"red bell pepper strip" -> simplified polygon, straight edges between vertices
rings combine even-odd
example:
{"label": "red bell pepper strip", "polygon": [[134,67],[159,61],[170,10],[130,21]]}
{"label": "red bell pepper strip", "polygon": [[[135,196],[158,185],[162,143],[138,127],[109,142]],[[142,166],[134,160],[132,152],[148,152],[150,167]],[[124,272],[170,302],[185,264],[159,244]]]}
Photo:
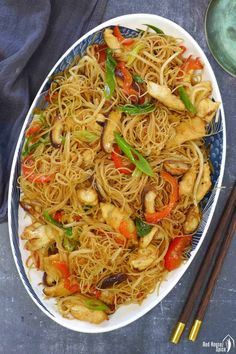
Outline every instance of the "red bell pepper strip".
{"label": "red bell pepper strip", "polygon": [[101,295],[102,292],[100,292],[102,291],[96,288],[94,288],[90,290],[90,294],[96,297],[96,299],[99,299]]}
{"label": "red bell pepper strip", "polygon": [[81,216],[80,215],[76,215],[73,217],[74,221],[78,221],[77,222],[81,220]]}
{"label": "red bell pepper strip", "polygon": [[186,72],[184,73],[188,73],[191,70],[199,70],[203,69],[203,65],[198,57],[193,59],[191,54],[185,61],[182,65],[180,69],[180,70]]}
{"label": "red bell pepper strip", "polygon": [[76,282],[71,281],[68,277],[64,279],[64,287],[72,293],[75,293],[80,291],[80,287],[78,283]]}
{"label": "red bell pepper strip", "polygon": [[61,273],[62,277],[64,280],[64,287],[72,293],[74,293],[80,291],[80,288],[78,283],[74,281],[71,281],[70,276],[71,276],[67,263],[62,261],[53,261],[52,263]]}
{"label": "red bell pepper strip", "polygon": [[187,49],[185,46],[181,45],[178,47],[180,47],[182,51],[181,51],[179,55],[180,55],[180,56],[184,54]]}
{"label": "red bell pepper strip", "polygon": [[134,89],[132,88],[133,78],[129,71],[125,66],[125,63],[123,62],[119,62],[117,65],[117,69],[118,67],[121,71],[123,76],[123,89],[125,93],[129,96],[134,95],[134,96],[138,96],[138,92]]}
{"label": "red bell pepper strip", "polygon": [[113,30],[113,32],[115,36],[122,45],[129,46],[133,44],[134,43],[134,39],[130,38],[124,38],[121,33],[119,27],[120,26],[115,26]]}
{"label": "red bell pepper strip", "polygon": [[53,217],[53,219],[60,223],[62,222],[62,218],[64,214],[64,211],[60,210],[58,211],[56,211]]}
{"label": "red bell pepper strip", "polygon": [[23,160],[22,165],[22,172],[23,174],[26,178],[28,180],[31,182],[40,183],[46,183],[51,181],[54,177],[54,175],[37,175],[33,172],[34,170],[34,161],[32,157],[32,155],[29,155]]}
{"label": "red bell pepper strip", "polygon": [[126,242],[125,240],[118,237],[114,237],[114,241],[115,240],[117,244],[124,246],[125,246]]}
{"label": "red bell pepper strip", "polygon": [[123,163],[121,155],[121,150],[117,144],[114,144],[113,146],[113,150],[111,156],[112,159],[116,168],[117,168],[120,173],[127,174],[127,175],[132,173],[134,171],[135,167],[135,165],[131,163],[126,166]]}
{"label": "red bell pepper strip", "polygon": [[170,244],[166,254],[164,258],[164,264],[165,268],[169,271],[171,271],[179,267],[181,263],[182,259],[183,252],[191,243],[192,238],[191,234],[186,236],[176,237],[176,238],[172,240]]}
{"label": "red bell pepper strip", "polygon": [[38,132],[41,128],[41,125],[36,123],[34,124],[27,129],[29,130],[27,130],[25,135],[27,136],[25,137],[29,137],[33,135]]}
{"label": "red bell pepper strip", "polygon": [[58,261],[54,260],[56,261],[52,261],[52,265],[56,267],[60,272],[63,278],[68,278],[70,275],[69,269],[67,263],[63,261]]}
{"label": "red bell pepper strip", "polygon": [[178,199],[178,183],[175,177],[174,177],[165,171],[161,171],[160,173],[161,177],[167,181],[171,186],[172,190],[170,196],[169,202],[167,206],[161,211],[158,211],[154,213],[145,213],[145,218],[148,223],[150,223],[154,224],[158,222],[169,215],[174,207]]}
{"label": "red bell pepper strip", "polygon": [[106,59],[106,49],[109,47],[105,44],[100,44],[96,46],[96,53],[98,53],[98,62],[101,64],[105,63]]}
{"label": "red bell pepper strip", "polygon": [[45,97],[45,101],[49,103],[53,103],[53,101],[56,97],[57,99],[58,93],[59,92],[55,92],[51,95],[49,92]]}
{"label": "red bell pepper strip", "polygon": [[135,227],[134,229],[132,228],[131,230],[131,226],[128,221],[129,220],[125,220],[121,222],[119,228],[119,232],[123,235],[128,239],[137,239],[137,235]]}

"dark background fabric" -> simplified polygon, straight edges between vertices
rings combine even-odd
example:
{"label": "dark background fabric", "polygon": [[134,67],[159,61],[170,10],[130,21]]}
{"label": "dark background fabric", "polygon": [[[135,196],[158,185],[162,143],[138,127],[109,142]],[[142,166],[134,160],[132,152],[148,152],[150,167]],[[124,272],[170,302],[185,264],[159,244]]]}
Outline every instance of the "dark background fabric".
{"label": "dark background fabric", "polygon": [[8,186],[11,163],[18,136],[31,102],[49,71],[64,52],[83,34],[96,25],[100,23],[107,0],[36,0],[0,0],[0,7],[0,221],[6,219]]}

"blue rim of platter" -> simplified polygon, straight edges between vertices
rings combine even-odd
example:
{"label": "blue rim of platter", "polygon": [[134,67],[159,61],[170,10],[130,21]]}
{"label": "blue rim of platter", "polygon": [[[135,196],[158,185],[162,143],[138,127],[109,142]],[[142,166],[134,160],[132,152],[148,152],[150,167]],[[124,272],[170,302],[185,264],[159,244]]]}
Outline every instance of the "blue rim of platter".
{"label": "blue rim of platter", "polygon": [[[93,33],[79,43],[72,46],[61,59],[57,65],[53,68],[44,84],[43,84],[30,109],[20,136],[12,166],[11,177],[9,189],[8,211],[9,225],[9,231],[13,254],[18,270],[23,280],[23,283],[33,299],[42,309],[48,313],[50,317],[55,318],[54,314],[49,311],[36,294],[29,280],[24,267],[19,244],[20,245],[18,229],[19,229],[18,220],[20,189],[17,181],[21,171],[20,165],[21,153],[24,141],[24,133],[27,129],[33,117],[32,111],[36,107],[44,108],[46,105],[45,97],[50,86],[51,80],[51,76],[66,69],[73,61],[76,56],[82,56],[86,53],[86,49],[89,45],[103,43],[103,35],[104,27],[100,30]],[[192,251],[196,249],[206,225],[212,209],[221,173],[221,167],[224,162],[225,154],[224,148],[225,144],[225,139],[222,109],[220,108],[215,119],[207,131],[209,135],[205,139],[205,145],[209,150],[210,158],[213,168],[212,183],[213,187],[201,202],[202,214],[202,220],[197,232],[193,235],[192,250],[187,255],[190,259]],[[126,37],[133,37],[137,36],[137,31],[124,27],[120,27],[122,34]]]}

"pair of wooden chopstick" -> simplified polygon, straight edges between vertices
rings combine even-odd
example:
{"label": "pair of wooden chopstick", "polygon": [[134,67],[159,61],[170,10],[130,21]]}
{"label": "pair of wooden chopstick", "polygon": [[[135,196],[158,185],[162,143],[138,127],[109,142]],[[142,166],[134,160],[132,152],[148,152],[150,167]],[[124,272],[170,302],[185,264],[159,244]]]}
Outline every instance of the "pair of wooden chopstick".
{"label": "pair of wooden chopstick", "polygon": [[[200,304],[196,313],[195,318],[188,337],[190,341],[195,341],[197,337],[205,314],[215,285],[223,264],[223,262],[228,250],[236,228],[236,184],[235,182],[233,189],[227,202],[224,211],[216,228],[211,241],[204,258],[199,268],[197,275],[188,295],[187,300],[179,317],[178,322],[170,339],[172,343],[176,344],[178,343],[193,309],[195,303],[198,297],[203,284],[206,282],[206,276],[210,267],[212,267]],[[219,247],[218,254],[212,266],[211,264],[213,259],[218,248]]]}

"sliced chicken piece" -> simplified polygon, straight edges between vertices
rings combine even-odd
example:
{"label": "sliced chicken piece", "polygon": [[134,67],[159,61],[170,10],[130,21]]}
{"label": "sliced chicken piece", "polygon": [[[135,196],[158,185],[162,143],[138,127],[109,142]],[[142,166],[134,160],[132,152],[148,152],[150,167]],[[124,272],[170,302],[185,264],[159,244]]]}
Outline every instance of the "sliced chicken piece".
{"label": "sliced chicken piece", "polygon": [[109,203],[100,203],[101,211],[102,211],[102,215],[106,223],[111,226],[114,230],[122,233],[120,230],[121,223],[125,221],[127,223],[127,227],[131,233],[135,232],[136,229],[133,221],[129,216],[128,214],[122,211],[117,207]]}
{"label": "sliced chicken piece", "polygon": [[[212,92],[212,85],[211,81],[203,81],[199,83],[195,85],[194,84],[194,89],[197,90],[199,90],[199,94],[201,94],[201,99],[206,98],[210,96]],[[204,91],[204,95],[203,93]]]}
{"label": "sliced chicken piece", "polygon": [[145,248],[139,249],[135,257],[131,258],[130,263],[130,264],[133,268],[138,270],[141,271],[145,269],[151,265],[155,260],[157,258],[156,251],[156,247],[152,245],[150,245]]}
{"label": "sliced chicken piece", "polygon": [[168,116],[168,120],[170,124],[173,123],[180,123],[180,119],[181,119],[180,115],[173,114],[169,114]]}
{"label": "sliced chicken piece", "polygon": [[33,238],[37,237],[39,237],[34,235],[38,235],[40,229],[39,229],[42,225],[42,224],[38,222],[34,222],[34,223],[26,227],[21,235],[21,239],[25,240],[29,240]]}
{"label": "sliced chicken piece", "polygon": [[121,112],[117,111],[112,111],[109,115],[109,117],[104,128],[101,138],[102,146],[104,150],[108,153],[111,153],[113,149],[113,145],[115,141],[114,134],[114,132],[119,131],[119,128],[121,124],[120,120],[122,115]]}
{"label": "sliced chicken piece", "polygon": [[185,234],[191,234],[197,230],[195,229],[197,229],[201,219],[200,211],[198,206],[192,206],[188,211],[186,217],[186,219],[183,226]]}
{"label": "sliced chicken piece", "polygon": [[77,304],[79,305],[75,305],[70,308],[70,311],[73,317],[82,321],[86,321],[91,323],[98,324],[106,320],[108,320],[108,315],[103,311],[101,311],[91,310],[84,306]]}
{"label": "sliced chicken piece", "polygon": [[205,136],[206,134],[205,126],[205,122],[200,118],[196,117],[180,123],[180,124],[175,127],[175,135],[170,139],[169,140],[166,145],[167,148],[171,148],[182,144],[187,141],[189,141],[201,138]]}
{"label": "sliced chicken piece", "polygon": [[212,92],[212,86],[211,81],[203,81],[196,84],[194,86],[186,87],[186,91],[191,99],[191,100],[193,103],[198,102],[201,100],[210,96]]}
{"label": "sliced chicken piece", "polygon": [[146,248],[151,242],[154,236],[158,230],[158,229],[155,225],[150,232],[146,235],[145,236],[140,238],[139,243],[139,247],[142,248]]}
{"label": "sliced chicken piece", "polygon": [[80,189],[77,191],[77,195],[78,199],[82,204],[87,205],[96,206],[98,203],[98,197],[97,193],[94,189],[90,188],[86,188],[88,189]]}
{"label": "sliced chicken piece", "polygon": [[35,251],[39,249],[47,246],[51,241],[56,239],[56,238],[60,232],[53,228],[52,226],[48,225],[43,225],[39,223],[35,223],[25,228],[23,233],[20,237],[24,240],[28,240],[25,245],[25,249],[31,251]]}
{"label": "sliced chicken piece", "polygon": [[115,51],[114,54],[117,55],[121,54],[122,50],[121,49],[121,45],[117,38],[113,35],[113,30],[109,28],[106,28],[104,32],[104,38],[105,42],[109,48]]}
{"label": "sliced chicken piece", "polygon": [[202,118],[209,124],[215,115],[220,105],[220,102],[214,102],[210,99],[208,98],[204,98],[206,99],[201,100],[197,107],[197,116],[201,117]]}
{"label": "sliced chicken piece", "polygon": [[53,261],[60,261],[60,256],[59,254],[55,254],[48,257],[44,257],[43,260],[43,267],[46,274],[47,283],[52,285],[54,281],[57,281],[62,278],[62,275],[60,271],[53,265]]}
{"label": "sliced chicken piece", "polygon": [[100,300],[109,305],[113,304],[114,302],[115,297],[114,293],[106,289],[105,289],[103,290],[102,290],[100,294],[99,299]]}
{"label": "sliced chicken piece", "polygon": [[43,283],[48,287],[54,286],[56,284],[55,281],[54,277],[52,277],[45,272],[43,278]]}
{"label": "sliced chicken piece", "polygon": [[185,111],[185,106],[179,97],[171,93],[171,91],[168,87],[164,85],[160,85],[150,81],[148,81],[147,84],[147,90],[150,95],[155,98],[162,103],[167,107],[173,110],[180,111]]}
{"label": "sliced chicken piece", "polygon": [[182,175],[188,171],[190,167],[187,163],[181,161],[173,160],[168,160],[163,163],[165,164],[163,164],[166,171],[175,176],[179,176]]}
{"label": "sliced chicken piece", "polygon": [[64,287],[64,280],[61,280],[59,283],[53,286],[47,287],[45,287],[43,291],[46,296],[51,297],[62,297],[66,296],[71,295],[71,293],[68,289]]}
{"label": "sliced chicken piece", "polygon": [[85,165],[90,164],[93,162],[94,156],[94,152],[89,149],[88,150],[84,150],[81,154],[83,159],[83,161]]}
{"label": "sliced chicken piece", "polygon": [[114,230],[119,231],[119,228],[122,221],[128,218],[128,215],[120,210],[120,209],[116,207],[112,204],[108,203],[100,203],[101,211],[102,211],[102,215],[106,223],[111,226]]}
{"label": "sliced chicken piece", "polygon": [[144,208],[145,212],[150,214],[155,213],[155,200],[157,196],[156,192],[153,190],[149,190],[149,188],[147,187],[145,187],[143,193]]}
{"label": "sliced chicken piece", "polygon": [[208,192],[212,185],[211,178],[211,173],[210,166],[208,162],[205,162],[203,168],[203,175],[200,184],[198,188],[196,197],[198,202],[200,202]]}
{"label": "sliced chicken piece", "polygon": [[179,183],[179,195],[181,196],[185,195],[190,196],[193,194],[193,191],[197,175],[196,169],[193,167],[191,167],[184,175]]}

